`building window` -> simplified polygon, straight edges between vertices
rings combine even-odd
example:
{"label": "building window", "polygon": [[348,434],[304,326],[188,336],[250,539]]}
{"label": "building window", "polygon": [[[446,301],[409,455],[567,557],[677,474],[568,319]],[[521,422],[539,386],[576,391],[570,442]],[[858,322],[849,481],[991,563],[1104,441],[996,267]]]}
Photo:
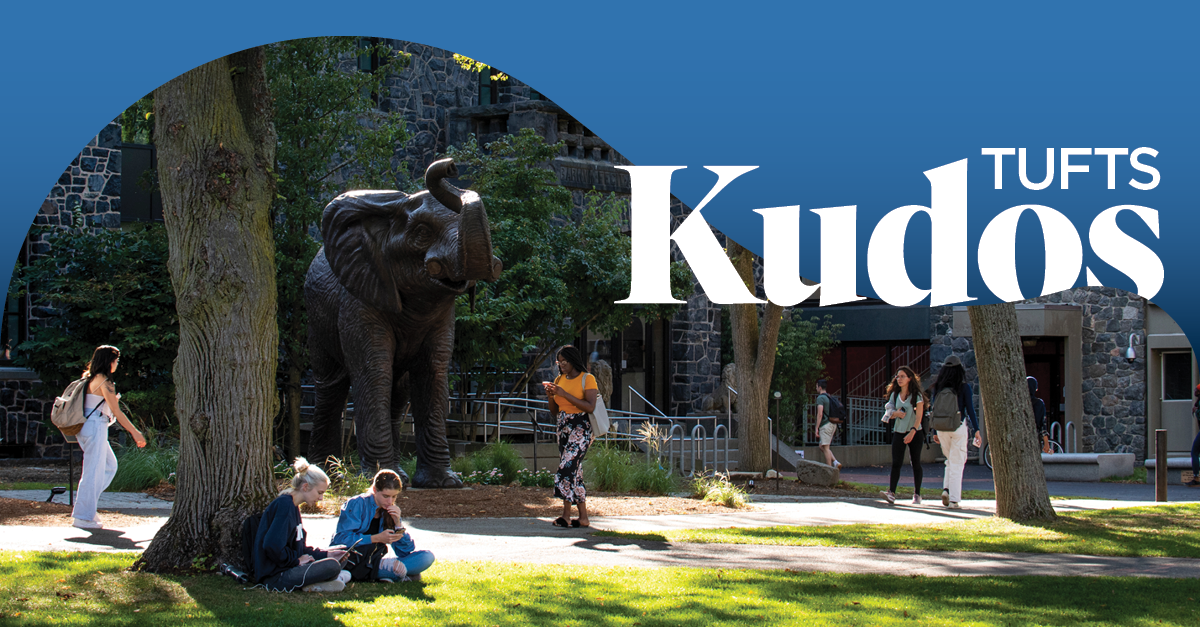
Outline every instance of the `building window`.
{"label": "building window", "polygon": [[489,105],[498,103],[498,81],[493,81],[491,74],[491,68],[486,68],[479,72],[479,105]]}
{"label": "building window", "polygon": [[[2,327],[0,327],[0,366],[11,366],[16,347],[28,338],[28,295],[15,296],[22,286],[11,284],[5,302]],[[28,261],[28,237],[21,246],[18,258],[18,267],[24,267]]]}

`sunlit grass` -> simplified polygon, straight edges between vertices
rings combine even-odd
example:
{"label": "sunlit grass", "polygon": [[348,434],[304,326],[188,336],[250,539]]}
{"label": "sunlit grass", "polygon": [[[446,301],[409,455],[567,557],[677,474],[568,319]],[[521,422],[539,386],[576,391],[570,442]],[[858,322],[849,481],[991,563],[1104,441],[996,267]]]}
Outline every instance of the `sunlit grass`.
{"label": "sunlit grass", "polygon": [[215,625],[248,626],[519,625],[804,625],[1135,625],[1195,625],[1200,619],[1195,581],[1140,578],[934,578],[744,570],[652,569],[463,562],[435,564],[421,584],[354,584],[341,594],[268,593],[260,589],[246,590],[229,578],[216,575],[166,576],[125,572],[134,556],[93,553],[0,553],[0,623],[7,625]]}
{"label": "sunlit grass", "polygon": [[892,549],[1056,553],[1122,556],[1177,557],[1200,558],[1200,504],[1191,503],[1132,508],[1063,513],[1053,523],[1023,524],[996,517],[942,523],[915,525],[855,524],[846,525],[676,530],[649,533],[601,532],[597,534],[653,541],[806,546],[835,546]]}

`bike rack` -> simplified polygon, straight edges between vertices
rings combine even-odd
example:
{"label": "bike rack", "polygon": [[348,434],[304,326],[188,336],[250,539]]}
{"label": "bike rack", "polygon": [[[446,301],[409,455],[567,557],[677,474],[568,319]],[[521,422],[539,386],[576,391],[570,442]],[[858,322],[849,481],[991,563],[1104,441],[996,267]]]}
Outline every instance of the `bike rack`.
{"label": "bike rack", "polygon": [[1065,435],[1066,441],[1062,443],[1064,452],[1073,453],[1077,452],[1076,439],[1074,436],[1075,426],[1073,421],[1068,421],[1066,424]]}

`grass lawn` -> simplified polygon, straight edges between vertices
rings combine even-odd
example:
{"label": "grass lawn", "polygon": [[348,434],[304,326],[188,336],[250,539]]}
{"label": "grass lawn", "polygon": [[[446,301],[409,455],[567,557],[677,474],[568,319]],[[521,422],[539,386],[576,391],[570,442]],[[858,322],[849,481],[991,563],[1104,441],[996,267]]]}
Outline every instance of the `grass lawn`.
{"label": "grass lawn", "polygon": [[123,571],[135,558],[129,554],[0,552],[0,623],[7,625],[289,625],[312,627],[339,625],[542,625],[560,627],[587,625],[655,626],[662,625],[963,625],[1180,626],[1200,623],[1200,595],[1194,580],[1135,578],[940,578],[797,573],[788,571],[606,568],[465,562],[435,564],[422,584],[354,584],[341,594],[286,594],[244,589],[230,578],[214,575],[161,576]]}
{"label": "grass lawn", "polygon": [[1054,553],[1071,553],[1093,555],[1200,558],[1200,504],[1189,503],[1060,514],[1055,522],[1043,524],[1021,524],[995,517],[935,524],[907,526],[872,524],[678,530],[650,533],[598,532],[594,534],[656,541],[771,545],[834,546],[894,549]]}
{"label": "grass lawn", "polygon": [[[66,482],[54,483],[30,482],[17,482],[15,483],[0,483],[0,490],[6,491],[9,490],[49,490],[53,487],[67,487]],[[76,488],[79,481],[75,481]]]}
{"label": "grass lawn", "polygon": [[1101,479],[1102,482],[1119,483],[1145,484],[1147,480],[1147,469],[1144,467],[1137,467],[1131,475],[1123,477],[1112,477]]}

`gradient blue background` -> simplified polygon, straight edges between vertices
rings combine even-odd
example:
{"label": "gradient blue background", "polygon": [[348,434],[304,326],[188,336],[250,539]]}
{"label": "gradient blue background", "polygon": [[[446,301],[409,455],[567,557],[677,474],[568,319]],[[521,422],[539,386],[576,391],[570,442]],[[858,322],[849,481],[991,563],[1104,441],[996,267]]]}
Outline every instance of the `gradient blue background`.
{"label": "gradient blue background", "polygon": [[[694,207],[716,179],[702,165],[760,165],[725,190],[703,211],[711,224],[752,249],[761,250],[761,219],[752,209],[797,204],[806,209],[855,204],[859,209],[859,293],[872,294],[865,253],[871,230],[884,213],[902,204],[929,205],[929,184],[921,172],[964,158],[970,158],[970,295],[994,303],[975,266],[975,246],[988,220],[1011,205],[1048,204],[1071,218],[1084,241],[1085,264],[1108,286],[1133,290],[1132,281],[1098,261],[1086,242],[1091,218],[1114,204],[1139,204],[1159,210],[1161,239],[1129,213],[1118,224],[1157,253],[1166,267],[1166,281],[1154,299],[1193,337],[1200,327],[1191,273],[1200,243],[1196,78],[1198,8],[1183,4],[1011,2],[987,8],[956,3],[845,3],[838,7],[696,2],[671,7],[616,1],[577,6],[557,2],[493,3],[363,3],[293,2],[207,2],[203,6],[144,1],[9,7],[1,39],[5,96],[0,104],[9,138],[1,169],[7,201],[0,210],[0,247],[9,265],[39,206],[68,163],[94,134],[133,101],[186,70],[234,51],[279,40],[322,35],[380,36],[414,41],[466,54],[503,69],[547,95],[638,165],[687,165],[674,178],[674,194]],[[979,155],[982,147],[1027,147],[1031,155],[1031,180],[1043,178],[1045,147],[1144,147],[1160,151],[1152,163],[1163,177],[1157,189],[1144,193],[1125,184],[1135,172],[1118,156],[1118,188],[1107,191],[1103,157],[1073,158],[1092,172],[1071,175],[1071,190],[1027,191],[1016,182],[1016,157],[1007,157],[1005,190],[992,189],[992,158]],[[1042,237],[1028,213],[1019,227],[1019,274],[1025,295],[1034,296],[1042,283]],[[916,217],[906,262],[916,285],[928,287],[927,219]],[[820,275],[815,245],[802,255],[802,273]],[[817,217],[805,211],[801,227],[806,241],[816,241]]]}

